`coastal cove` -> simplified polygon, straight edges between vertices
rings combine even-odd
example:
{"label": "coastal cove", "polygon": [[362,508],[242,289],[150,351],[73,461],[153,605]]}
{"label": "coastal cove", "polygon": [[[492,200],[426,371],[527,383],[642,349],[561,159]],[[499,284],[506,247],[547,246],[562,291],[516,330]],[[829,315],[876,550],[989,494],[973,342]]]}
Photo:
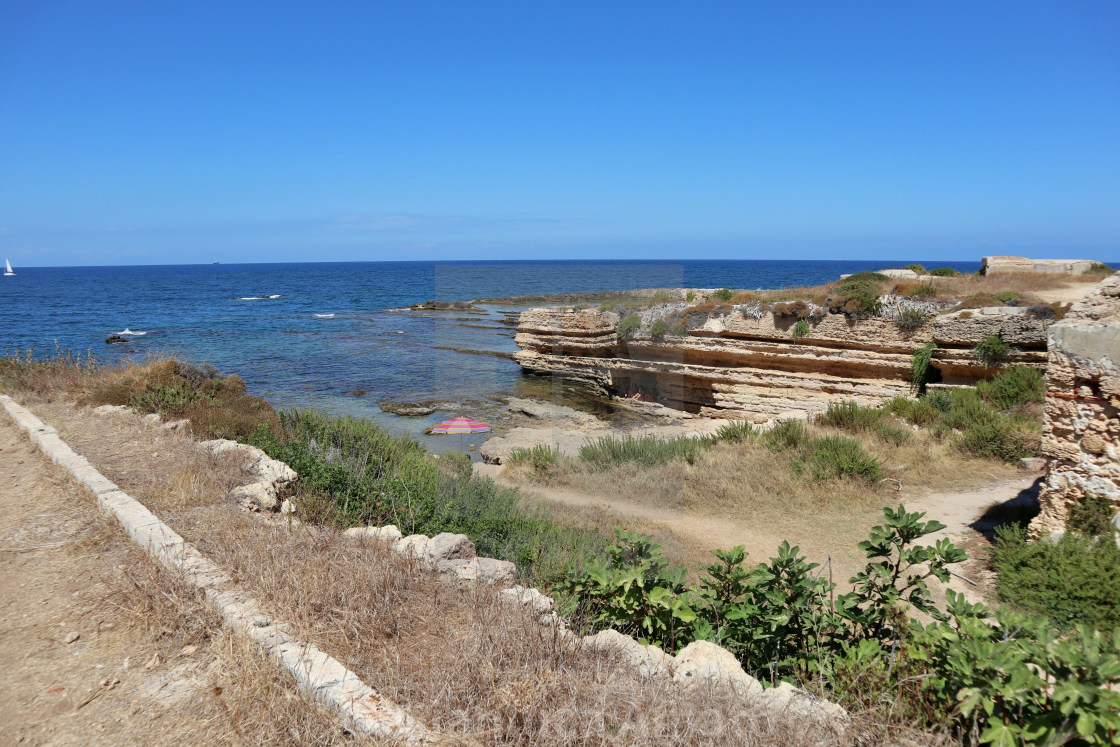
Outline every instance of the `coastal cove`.
{"label": "coastal cove", "polygon": [[[386,262],[42,268],[20,267],[18,276],[0,283],[0,307],[10,310],[0,343],[9,354],[29,350],[49,356],[57,349],[94,354],[104,360],[169,353],[240,375],[252,391],[280,409],[312,407],[327,412],[371,419],[394,432],[416,435],[451,412],[449,408],[410,418],[382,411],[380,401],[472,403],[483,412],[497,408],[504,397],[554,398],[551,381],[524,376],[513,359],[516,313],[524,307],[484,304],[478,313],[408,311],[407,306],[432,299],[465,300],[535,294],[612,291],[657,287],[777,288],[828,282],[842,274],[877,269],[882,261],[750,261],[620,262]],[[107,346],[106,337],[126,331],[147,333],[125,337],[126,342]],[[937,263],[967,272],[978,269],[978,262]],[[439,450],[446,440],[430,438],[428,447]],[[560,397],[577,408],[587,403]]]}

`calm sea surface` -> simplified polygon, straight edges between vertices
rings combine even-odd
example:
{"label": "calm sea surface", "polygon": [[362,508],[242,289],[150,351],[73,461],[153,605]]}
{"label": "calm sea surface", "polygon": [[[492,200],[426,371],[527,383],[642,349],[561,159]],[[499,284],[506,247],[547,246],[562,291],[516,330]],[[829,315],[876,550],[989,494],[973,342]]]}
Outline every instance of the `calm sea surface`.
{"label": "calm sea surface", "polygon": [[[0,349],[52,354],[56,346],[82,353],[90,350],[103,358],[171,351],[189,360],[210,362],[224,372],[242,375],[251,392],[279,407],[307,407],[371,418],[394,430],[415,433],[448,413],[410,419],[383,413],[377,403],[382,400],[467,399],[496,394],[531,393],[532,385],[513,361],[503,357],[460,352],[451,348],[507,353],[515,351],[512,328],[501,323],[510,307],[490,307],[486,315],[402,312],[405,306],[430,299],[458,300],[526,294],[662,287],[770,288],[823,283],[845,273],[881,268],[882,261],[767,261],[599,262],[400,262],[42,268],[16,268],[16,277],[0,277]],[[143,332],[124,345],[106,345],[106,336],[124,331]],[[950,266],[963,271],[975,271],[979,263],[923,262],[928,266]]]}

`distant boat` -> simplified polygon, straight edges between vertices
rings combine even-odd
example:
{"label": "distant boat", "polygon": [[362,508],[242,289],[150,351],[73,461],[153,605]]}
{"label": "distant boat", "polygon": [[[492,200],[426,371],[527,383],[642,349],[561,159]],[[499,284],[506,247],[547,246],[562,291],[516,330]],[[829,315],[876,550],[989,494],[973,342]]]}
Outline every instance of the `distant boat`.
{"label": "distant boat", "polygon": [[16,274],[13,269],[8,259],[5,259],[6,269],[3,276],[13,276]]}
{"label": "distant boat", "polygon": [[218,261],[213,261],[212,264],[216,265],[221,263]]}

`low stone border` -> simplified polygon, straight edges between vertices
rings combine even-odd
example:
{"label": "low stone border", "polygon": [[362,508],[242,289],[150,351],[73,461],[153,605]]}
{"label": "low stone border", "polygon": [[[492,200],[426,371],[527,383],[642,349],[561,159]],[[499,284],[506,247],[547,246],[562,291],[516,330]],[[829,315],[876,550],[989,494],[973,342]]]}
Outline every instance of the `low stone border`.
{"label": "low stone border", "polygon": [[289,671],[303,691],[338,715],[357,733],[379,739],[429,743],[438,741],[438,736],[397,705],[363,682],[342,664],[316,647],[293,636],[286,625],[265,615],[255,600],[237,589],[231,577],[219,566],[204,556],[140,503],[123,492],[62,440],[55,429],[46,425],[7,395],[0,395],[0,401],[11,418],[53,463],[69,471],[76,480],[95,495],[100,507],[118,520],[130,538],[167,569],[181,572],[189,582],[201,590],[231,628],[261,645]]}

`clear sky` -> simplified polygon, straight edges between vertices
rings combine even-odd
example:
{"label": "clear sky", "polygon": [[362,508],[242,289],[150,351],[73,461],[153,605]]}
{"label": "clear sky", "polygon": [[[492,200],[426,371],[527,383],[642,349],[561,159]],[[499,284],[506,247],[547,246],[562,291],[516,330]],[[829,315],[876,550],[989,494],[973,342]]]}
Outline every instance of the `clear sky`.
{"label": "clear sky", "polygon": [[977,259],[984,253],[1120,260],[1120,2],[835,2],[397,2],[71,2],[8,0],[0,3],[0,253],[19,265],[507,258],[758,258]]}

